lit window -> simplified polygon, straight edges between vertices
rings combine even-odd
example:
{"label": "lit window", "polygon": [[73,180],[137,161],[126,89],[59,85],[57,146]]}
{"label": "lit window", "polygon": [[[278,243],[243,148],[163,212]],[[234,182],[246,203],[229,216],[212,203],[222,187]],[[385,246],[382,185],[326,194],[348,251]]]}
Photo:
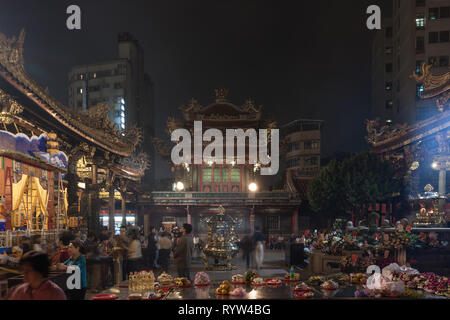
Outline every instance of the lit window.
{"label": "lit window", "polygon": [[121,111],[125,111],[125,106],[123,104],[121,107]]}
{"label": "lit window", "polygon": [[419,99],[422,95],[424,90],[424,86],[422,85],[417,85],[417,97],[419,97]]}
{"label": "lit window", "polygon": [[421,29],[425,28],[425,17],[423,13],[418,13],[416,16],[416,27],[417,29]]}
{"label": "lit window", "polygon": [[81,87],[79,90],[80,95],[81,94],[83,93],[83,89]]}
{"label": "lit window", "polygon": [[95,72],[93,75],[93,78],[96,78],[97,76],[97,74]]}
{"label": "lit window", "polygon": [[122,98],[121,99],[121,103],[124,104],[125,104],[125,100]]}

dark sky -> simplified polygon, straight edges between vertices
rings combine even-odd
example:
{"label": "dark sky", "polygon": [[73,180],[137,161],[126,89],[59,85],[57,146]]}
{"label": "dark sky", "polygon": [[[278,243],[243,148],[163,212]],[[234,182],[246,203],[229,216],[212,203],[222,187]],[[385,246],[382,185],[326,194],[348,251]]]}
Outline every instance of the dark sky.
{"label": "dark sky", "polygon": [[[0,0],[0,31],[10,37],[18,34],[22,27],[26,27],[25,55],[26,67],[29,73],[62,102],[67,103],[67,74],[72,66],[117,58],[117,33],[128,30],[139,40],[145,52],[145,68],[155,85],[155,110],[157,118],[157,136],[166,138],[165,121],[168,116],[182,117],[177,107],[195,97],[203,106],[213,101],[215,88],[225,87],[230,90],[229,99],[240,106],[250,96],[259,105],[263,105],[265,116],[275,116],[280,125],[301,118],[324,119],[323,155],[327,156],[340,151],[353,152],[366,147],[364,140],[365,132],[364,120],[368,118],[370,105],[370,91],[371,43],[374,32],[366,28],[366,9],[370,4],[390,5],[390,0],[269,1],[261,0],[90,0],[86,1],[44,0]],[[69,31],[66,27],[66,8],[71,4],[78,4],[82,11],[82,31]]]}

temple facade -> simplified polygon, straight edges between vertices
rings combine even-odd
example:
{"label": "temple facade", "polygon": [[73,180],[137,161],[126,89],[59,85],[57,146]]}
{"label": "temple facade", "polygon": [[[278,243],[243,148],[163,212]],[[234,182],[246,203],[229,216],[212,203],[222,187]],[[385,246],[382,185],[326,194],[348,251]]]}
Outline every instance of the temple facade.
{"label": "temple facade", "polygon": [[[411,125],[381,125],[379,119],[367,121],[368,142],[372,144],[372,150],[387,160],[392,161],[396,167],[405,177],[412,209],[410,218],[419,226],[445,226],[449,220],[448,186],[449,182],[448,175],[450,168],[450,147],[449,143],[450,133],[450,72],[438,74],[433,74],[430,66],[422,65],[420,76],[414,73],[411,77],[415,78],[418,83],[423,86],[422,99],[434,103],[438,113],[431,117]],[[418,221],[429,221],[422,223]]]}
{"label": "temple facade", "polygon": [[[252,232],[256,226],[260,226],[266,235],[275,234],[289,235],[298,232],[298,208],[301,202],[297,193],[287,191],[284,186],[278,187],[271,178],[260,175],[261,163],[249,164],[249,153],[246,147],[246,164],[228,163],[218,164],[203,158],[203,164],[185,163],[175,166],[171,160],[171,150],[173,145],[168,145],[164,141],[154,138],[154,145],[158,152],[167,162],[173,174],[174,189],[140,195],[138,203],[140,213],[150,225],[155,226],[165,225],[169,227],[187,222],[193,224],[195,234],[206,235],[208,227],[201,221],[213,213],[217,213],[219,205],[223,206],[229,215],[241,222],[237,228],[238,233]],[[202,121],[203,132],[212,128],[219,129],[225,138],[225,129],[241,129],[245,131],[249,129],[268,129],[270,142],[270,129],[276,129],[276,121],[262,118],[262,106],[256,106],[250,98],[241,106],[231,103],[227,98],[228,91],[224,89],[217,89],[216,94],[216,100],[203,107],[194,98],[185,106],[180,107],[183,117],[179,119],[169,118],[167,122],[167,127],[170,134],[176,129],[185,128],[194,136],[194,121]],[[204,148],[210,143],[202,143]],[[180,184],[184,188],[176,190]],[[223,154],[225,158],[226,151],[224,146]]]}
{"label": "temple facade", "polygon": [[84,112],[78,112],[70,109],[52,97],[48,89],[39,85],[25,70],[23,55],[23,46],[25,39],[25,33],[23,29],[18,38],[14,37],[10,39],[0,34],[0,176],[0,193],[6,217],[5,229],[39,231],[50,229],[85,228],[96,232],[100,226],[100,208],[107,207],[109,218],[108,224],[110,231],[114,229],[115,200],[114,195],[119,193],[122,204],[121,214],[125,213],[126,198],[135,195],[139,190],[139,182],[148,166],[146,154],[135,154],[136,147],[142,142],[142,134],[138,128],[132,126],[120,131],[108,118],[109,105],[100,104]]}

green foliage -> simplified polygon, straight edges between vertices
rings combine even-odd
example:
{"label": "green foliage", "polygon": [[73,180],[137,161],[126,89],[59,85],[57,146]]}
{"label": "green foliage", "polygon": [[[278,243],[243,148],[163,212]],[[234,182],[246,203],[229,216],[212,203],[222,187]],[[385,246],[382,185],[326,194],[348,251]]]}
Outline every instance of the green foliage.
{"label": "green foliage", "polygon": [[364,152],[348,158],[339,163],[336,161],[331,161],[308,186],[308,196],[311,206],[314,211],[325,211],[331,214],[349,212],[354,209],[359,209],[365,204],[385,201],[393,197],[393,193],[399,193],[402,187],[402,182],[401,178],[397,177],[391,164],[386,161],[382,161],[377,155]]}

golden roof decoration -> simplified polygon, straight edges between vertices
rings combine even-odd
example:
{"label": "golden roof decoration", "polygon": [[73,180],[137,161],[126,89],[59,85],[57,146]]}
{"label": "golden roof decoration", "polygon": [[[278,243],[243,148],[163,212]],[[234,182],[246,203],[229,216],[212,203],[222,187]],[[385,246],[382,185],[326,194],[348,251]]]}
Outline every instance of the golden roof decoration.
{"label": "golden roof decoration", "polygon": [[10,124],[13,122],[16,115],[22,113],[24,109],[22,105],[21,105],[14,99],[9,95],[2,90],[0,88],[0,122],[6,124]]}
{"label": "golden roof decoration", "polygon": [[[84,138],[100,146],[110,152],[119,154],[123,156],[128,156],[134,151],[136,147],[142,140],[142,134],[140,130],[133,126],[127,127],[125,131],[118,130],[110,121],[105,111],[109,108],[103,104],[98,105],[90,110],[85,114],[71,110],[51,96],[48,90],[39,85],[26,71],[24,67],[23,48],[25,37],[25,30],[22,29],[18,38],[14,37],[9,39],[3,34],[0,33],[0,66],[4,67],[8,73],[12,74],[14,80],[7,79],[7,81],[16,81],[22,89],[20,90],[59,122]],[[0,75],[7,76],[4,72],[0,72]]]}
{"label": "golden roof decoration", "polygon": [[450,71],[441,75],[436,75],[431,72],[432,65],[426,65],[425,63],[421,65],[421,74],[419,75],[414,72],[410,77],[415,79],[418,83],[422,83],[424,87],[424,92],[431,91],[437,91],[432,93],[427,97],[425,93],[425,98],[432,97],[446,91],[450,90]]}
{"label": "golden roof decoration", "polygon": [[230,90],[222,88],[220,89],[215,89],[216,98],[216,102],[226,102],[228,101],[227,98],[229,91]]}

